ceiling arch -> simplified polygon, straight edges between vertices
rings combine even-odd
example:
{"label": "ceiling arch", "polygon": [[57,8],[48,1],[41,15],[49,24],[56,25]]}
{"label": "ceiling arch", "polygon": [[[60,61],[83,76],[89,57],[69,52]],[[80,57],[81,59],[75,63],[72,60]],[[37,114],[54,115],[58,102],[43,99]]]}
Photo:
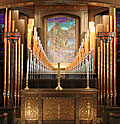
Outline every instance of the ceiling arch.
{"label": "ceiling arch", "polygon": [[56,0],[0,0],[0,8],[11,7],[23,6],[34,5],[62,5],[60,4],[64,5],[69,4],[73,5],[73,4],[77,5],[82,4],[91,5],[98,6],[111,7],[115,7],[119,8],[120,7],[120,3],[119,0],[83,0],[85,1],[81,0],[58,0],[60,1]]}

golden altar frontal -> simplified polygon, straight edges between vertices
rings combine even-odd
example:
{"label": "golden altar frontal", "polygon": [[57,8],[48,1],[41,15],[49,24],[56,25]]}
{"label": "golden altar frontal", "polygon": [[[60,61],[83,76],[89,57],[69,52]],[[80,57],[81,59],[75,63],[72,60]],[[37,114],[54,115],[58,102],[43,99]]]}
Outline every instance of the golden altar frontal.
{"label": "golden altar frontal", "polygon": [[36,89],[22,90],[21,93],[21,118],[22,124],[73,124],[88,123],[92,123],[94,124],[96,122],[97,110],[97,90],[93,89],[85,89],[81,88],[79,89],[66,89],[59,91],[57,91],[53,89]]}

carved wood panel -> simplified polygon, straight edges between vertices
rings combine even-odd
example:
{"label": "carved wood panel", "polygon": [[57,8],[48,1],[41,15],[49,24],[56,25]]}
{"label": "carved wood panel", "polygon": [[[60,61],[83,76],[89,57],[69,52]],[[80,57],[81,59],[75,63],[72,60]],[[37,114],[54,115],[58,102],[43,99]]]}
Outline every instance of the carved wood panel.
{"label": "carved wood panel", "polygon": [[69,99],[63,98],[56,98],[52,97],[54,98],[44,99],[43,102],[43,120],[74,120],[74,111],[75,113],[74,104],[74,99],[72,98],[67,98]]}
{"label": "carved wood panel", "polygon": [[25,120],[38,120],[38,97],[26,97],[25,100]]}

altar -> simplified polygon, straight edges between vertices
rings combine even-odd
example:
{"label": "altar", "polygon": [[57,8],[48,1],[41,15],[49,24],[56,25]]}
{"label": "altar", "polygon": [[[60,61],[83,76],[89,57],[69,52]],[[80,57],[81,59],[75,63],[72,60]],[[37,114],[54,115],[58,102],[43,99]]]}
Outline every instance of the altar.
{"label": "altar", "polygon": [[96,122],[97,110],[97,90],[93,89],[88,89],[81,88],[77,89],[66,89],[59,91],[54,90],[56,89],[36,89],[22,90],[21,93],[21,123],[24,124],[80,124],[87,123],[93,124]]}

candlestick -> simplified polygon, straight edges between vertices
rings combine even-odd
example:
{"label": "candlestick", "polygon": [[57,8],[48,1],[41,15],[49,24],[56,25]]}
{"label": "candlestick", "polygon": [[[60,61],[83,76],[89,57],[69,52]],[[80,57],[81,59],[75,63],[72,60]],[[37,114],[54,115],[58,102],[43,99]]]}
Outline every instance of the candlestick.
{"label": "candlestick", "polygon": [[29,90],[28,85],[28,79],[29,67],[29,56],[27,62],[27,67],[26,80],[26,86],[25,90]]}
{"label": "candlestick", "polygon": [[60,63],[58,63],[58,86],[54,89],[57,90],[63,90],[63,89],[60,85]]}
{"label": "candlestick", "polygon": [[87,88],[85,89],[90,89],[89,84],[89,61],[87,59]]}

